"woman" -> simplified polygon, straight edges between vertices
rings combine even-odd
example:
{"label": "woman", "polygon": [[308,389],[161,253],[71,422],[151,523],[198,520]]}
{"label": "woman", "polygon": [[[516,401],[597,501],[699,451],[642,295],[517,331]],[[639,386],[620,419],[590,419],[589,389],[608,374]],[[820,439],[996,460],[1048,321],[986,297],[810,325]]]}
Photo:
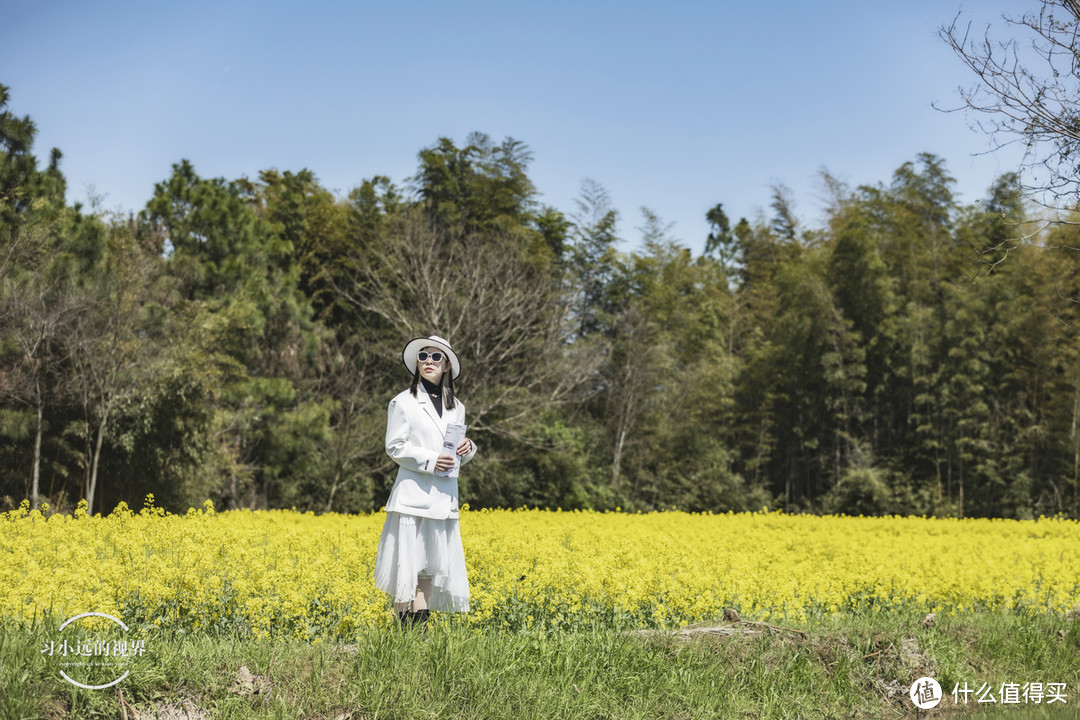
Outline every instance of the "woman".
{"label": "woman", "polygon": [[454,380],[461,374],[460,362],[447,341],[437,336],[412,339],[404,348],[401,359],[413,376],[411,386],[389,401],[385,451],[399,466],[396,479],[385,508],[387,513],[377,553],[374,575],[376,587],[392,597],[395,611],[403,625],[426,622],[430,610],[460,612],[468,611],[469,586],[458,522],[458,487],[455,466],[471,461],[477,449],[471,440],[463,436],[455,450],[457,458],[442,449],[448,424],[465,425],[465,406],[454,396]]}

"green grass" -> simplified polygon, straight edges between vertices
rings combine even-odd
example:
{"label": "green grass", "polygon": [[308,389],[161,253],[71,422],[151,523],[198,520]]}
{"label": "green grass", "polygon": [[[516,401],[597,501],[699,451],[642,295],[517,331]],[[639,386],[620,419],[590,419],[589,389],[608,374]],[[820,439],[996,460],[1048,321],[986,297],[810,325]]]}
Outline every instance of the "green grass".
{"label": "green grass", "polygon": [[[169,704],[216,718],[490,718],[875,718],[913,715],[906,688],[920,675],[935,676],[948,693],[955,683],[1068,682],[1069,711],[1080,702],[1080,622],[1057,616],[983,613],[940,618],[933,627],[923,627],[921,615],[867,614],[823,618],[785,627],[805,631],[805,635],[727,623],[734,635],[704,633],[688,637],[662,632],[637,633],[608,630],[552,633],[476,631],[459,622],[441,622],[423,634],[392,629],[365,630],[346,644],[262,642],[219,636],[158,637],[147,640],[148,655],[118,687],[84,691],[67,683],[58,673],[55,660],[41,654],[43,642],[57,635],[54,623],[0,625],[0,712],[3,718],[121,718],[120,696],[145,719]],[[255,677],[245,686],[238,682],[241,666]]]}

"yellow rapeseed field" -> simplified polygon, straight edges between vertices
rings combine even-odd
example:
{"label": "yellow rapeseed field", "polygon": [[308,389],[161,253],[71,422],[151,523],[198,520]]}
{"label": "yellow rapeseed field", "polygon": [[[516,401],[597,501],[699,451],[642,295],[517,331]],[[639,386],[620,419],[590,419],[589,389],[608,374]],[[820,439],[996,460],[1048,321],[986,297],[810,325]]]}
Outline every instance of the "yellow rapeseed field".
{"label": "yellow rapeseed field", "polygon": [[[465,622],[491,627],[673,627],[713,617],[732,607],[748,619],[800,619],[821,614],[906,609],[944,612],[1025,608],[1038,612],[1063,612],[1080,604],[1080,522],[1054,518],[1033,521],[794,516],[781,513],[693,514],[678,512],[638,514],[528,510],[465,511],[460,518],[472,592],[472,609]],[[257,637],[284,636],[308,639],[342,637],[362,627],[393,622],[386,598],[373,587],[372,566],[384,514],[318,516],[294,511],[215,512],[211,504],[178,516],[150,506],[136,514],[123,504],[106,517],[39,513],[26,508],[0,515],[0,618],[68,617],[91,610],[115,615],[136,629],[193,632],[236,631]]]}

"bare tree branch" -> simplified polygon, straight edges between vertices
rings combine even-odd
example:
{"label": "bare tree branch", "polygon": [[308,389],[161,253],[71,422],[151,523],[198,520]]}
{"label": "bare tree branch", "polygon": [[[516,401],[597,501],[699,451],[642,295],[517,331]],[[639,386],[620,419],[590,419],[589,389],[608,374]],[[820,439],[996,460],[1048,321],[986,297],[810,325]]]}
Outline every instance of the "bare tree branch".
{"label": "bare tree branch", "polygon": [[1046,205],[1075,204],[1080,196],[1080,2],[1076,0],[1042,0],[1040,9],[1016,17],[1003,15],[1002,20],[1013,38],[997,40],[994,26],[987,25],[981,34],[972,34],[971,23],[962,23],[958,14],[949,26],[941,28],[940,35],[974,74],[978,82],[972,87],[959,89],[961,109],[974,111],[981,116],[972,126],[990,136],[994,151],[1019,142],[1025,149],[1021,181],[1025,194]]}
{"label": "bare tree branch", "polygon": [[412,335],[444,334],[464,359],[469,401],[470,427],[509,438],[521,438],[521,425],[535,410],[536,398],[543,397],[551,406],[565,402],[596,369],[598,359],[569,356],[569,307],[558,299],[556,283],[549,269],[529,256],[520,238],[469,234],[434,227],[420,212],[408,212],[397,218],[377,247],[366,247],[347,283],[335,286],[340,296],[362,314],[368,314]]}

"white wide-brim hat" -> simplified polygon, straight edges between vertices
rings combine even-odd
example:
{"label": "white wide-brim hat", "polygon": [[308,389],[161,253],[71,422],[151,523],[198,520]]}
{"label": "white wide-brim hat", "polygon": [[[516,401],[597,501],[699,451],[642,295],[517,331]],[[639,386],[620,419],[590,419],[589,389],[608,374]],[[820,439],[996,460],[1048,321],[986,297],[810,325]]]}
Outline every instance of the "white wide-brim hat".
{"label": "white wide-brim hat", "polygon": [[409,341],[402,352],[403,363],[411,375],[417,369],[417,355],[424,347],[435,347],[444,352],[450,363],[451,369],[451,377],[456,380],[460,374],[461,368],[458,358],[452,349],[448,341],[438,336],[416,338]]}

